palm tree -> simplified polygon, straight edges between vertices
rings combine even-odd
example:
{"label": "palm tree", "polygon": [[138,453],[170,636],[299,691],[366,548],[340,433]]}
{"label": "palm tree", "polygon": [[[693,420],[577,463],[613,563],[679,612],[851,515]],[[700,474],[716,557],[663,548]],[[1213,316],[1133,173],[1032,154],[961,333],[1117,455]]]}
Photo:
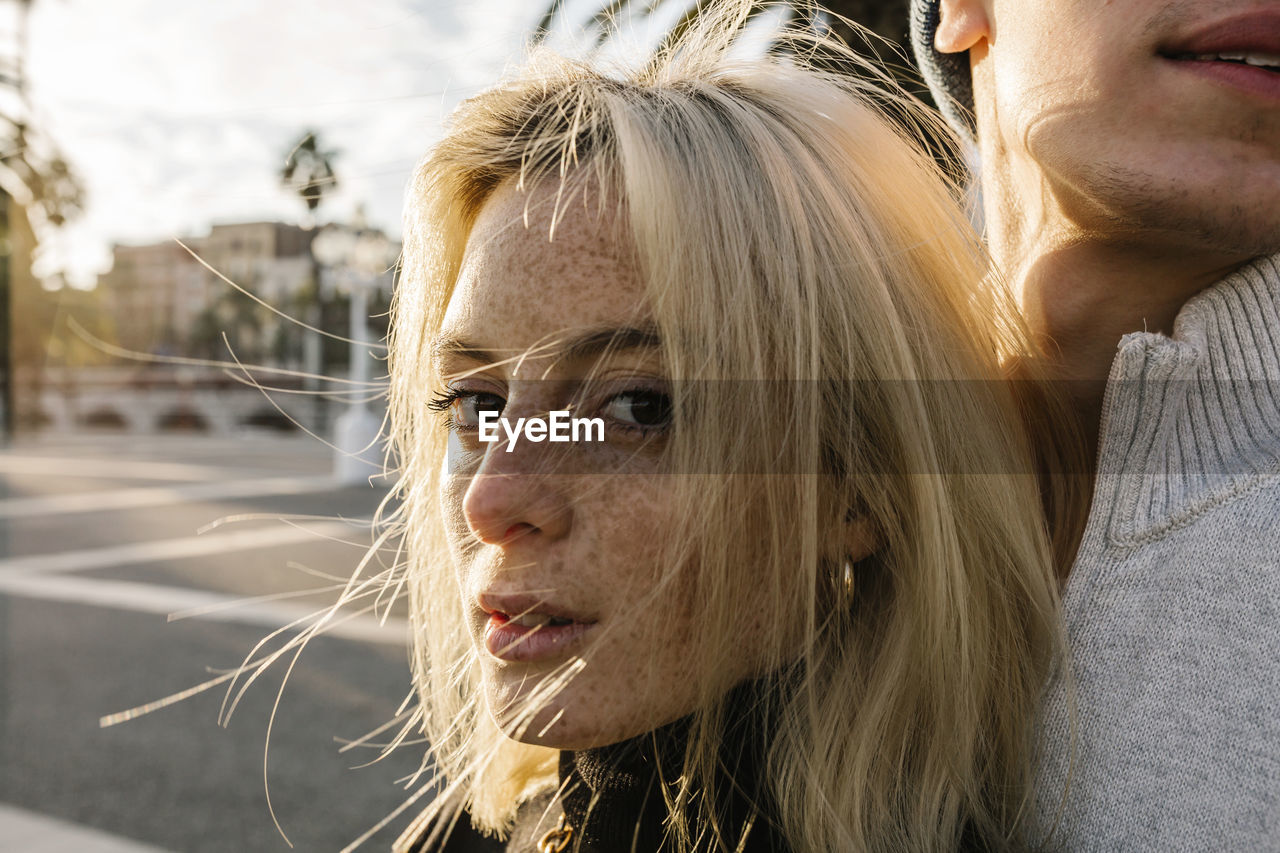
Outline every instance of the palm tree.
{"label": "palm tree", "polygon": [[[327,196],[338,188],[338,179],[334,164],[339,151],[321,147],[316,131],[307,129],[287,154],[280,173],[281,185],[297,193],[307,209],[305,228],[314,228],[316,211]],[[310,281],[303,284],[295,295],[295,310],[307,325],[319,328],[339,327],[340,318],[334,314],[342,307],[327,297],[320,283],[321,273],[319,262],[312,253]],[[315,393],[319,387],[317,376],[324,373],[332,355],[332,341],[292,326],[283,335],[293,339],[282,345],[281,351],[287,351],[296,346],[301,350],[306,390]],[[327,418],[327,400],[317,394],[313,414],[313,428],[323,431]]]}
{"label": "palm tree", "polygon": [[[932,104],[928,90],[910,60],[909,0],[824,0],[820,5],[802,0],[775,0],[753,3],[751,13],[744,26],[753,18],[781,7],[788,7],[806,26],[830,31],[889,70],[900,85],[916,96]],[[542,41],[560,24],[581,28],[598,48],[613,34],[612,22],[636,16],[643,19],[666,5],[670,0],[646,0],[640,3],[629,0],[599,0],[598,9],[584,20],[566,19],[565,0],[553,0],[545,10],[535,32],[535,40]],[[669,45],[688,29],[709,4],[709,0],[697,0],[665,35],[663,46]],[[880,40],[866,40],[842,19],[852,20],[874,33]]]}
{"label": "palm tree", "polygon": [[282,186],[297,192],[307,208],[308,216],[312,218],[325,197],[337,188],[338,182],[333,163],[339,153],[335,150],[327,150],[320,147],[316,132],[306,129],[298,142],[294,144],[286,156],[280,175]]}

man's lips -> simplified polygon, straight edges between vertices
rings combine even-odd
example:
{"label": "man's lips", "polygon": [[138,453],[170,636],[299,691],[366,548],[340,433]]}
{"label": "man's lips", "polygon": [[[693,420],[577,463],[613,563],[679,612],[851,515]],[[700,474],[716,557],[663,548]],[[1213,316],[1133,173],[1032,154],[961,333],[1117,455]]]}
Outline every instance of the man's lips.
{"label": "man's lips", "polygon": [[1256,12],[1232,17],[1200,26],[1162,45],[1158,52],[1165,57],[1248,53],[1280,55],[1280,10]]}
{"label": "man's lips", "polygon": [[1159,55],[1180,69],[1255,97],[1271,101],[1280,100],[1280,12],[1267,11],[1242,15],[1210,23],[1177,37],[1160,48]]}

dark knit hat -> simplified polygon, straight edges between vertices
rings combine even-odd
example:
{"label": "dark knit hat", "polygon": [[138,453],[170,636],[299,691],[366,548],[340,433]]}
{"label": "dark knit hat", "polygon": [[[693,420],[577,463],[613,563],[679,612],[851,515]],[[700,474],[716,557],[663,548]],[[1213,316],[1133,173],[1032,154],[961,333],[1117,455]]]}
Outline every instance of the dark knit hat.
{"label": "dark knit hat", "polygon": [[943,114],[957,131],[967,138],[974,139],[976,132],[973,116],[974,102],[968,53],[941,54],[934,48],[934,38],[940,19],[939,0],[911,0],[910,19],[910,34],[915,57],[923,76]]}

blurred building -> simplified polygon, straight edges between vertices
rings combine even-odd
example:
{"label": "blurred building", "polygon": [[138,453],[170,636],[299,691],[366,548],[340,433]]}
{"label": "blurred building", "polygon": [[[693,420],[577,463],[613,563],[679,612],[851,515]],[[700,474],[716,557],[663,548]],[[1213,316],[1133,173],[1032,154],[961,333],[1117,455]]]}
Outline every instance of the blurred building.
{"label": "blurred building", "polygon": [[200,309],[207,299],[207,287],[203,271],[180,246],[171,241],[146,245],[114,245],[112,270],[99,278],[98,286],[106,300],[106,305],[113,321],[115,343],[127,349],[144,352],[173,347],[179,337],[189,333],[192,323],[191,308]]}
{"label": "blurred building", "polygon": [[[192,246],[205,261],[224,275],[274,306],[290,300],[312,277],[311,240],[316,232],[280,222],[252,222],[213,225],[207,237],[193,241]],[[218,282],[221,290],[226,288],[225,283]]]}
{"label": "blurred building", "polygon": [[[326,401],[317,393],[330,390],[320,378],[308,379],[255,368],[295,368],[315,377],[348,375],[351,291],[341,269],[318,266],[313,253],[318,233],[352,227],[332,225],[312,231],[278,221],[214,224],[206,235],[141,245],[114,245],[112,270],[100,276],[95,294],[105,315],[101,336],[130,352],[159,355],[159,359],[118,358],[114,365],[59,371],[42,396],[46,419],[55,429],[116,428],[148,433],[158,429],[198,429],[226,433],[245,426],[291,427],[296,423],[323,433],[329,417]],[[379,237],[384,253],[376,275],[369,275],[361,301],[371,316],[371,337],[382,338],[393,279],[391,268],[400,246],[375,229],[362,228],[359,233]],[[302,328],[285,317],[336,333],[329,338]],[[218,366],[234,359],[245,368],[230,376]],[[189,358],[210,360],[208,365],[192,365]],[[164,356],[179,356],[180,360],[166,363]]]}
{"label": "blurred building", "polygon": [[208,337],[218,338],[223,332],[234,338],[243,337],[255,360],[270,359],[270,353],[261,351],[263,338],[269,340],[278,322],[225,282],[220,275],[288,314],[314,281],[310,244],[313,232],[280,222],[214,224],[207,236],[182,240],[205,264],[173,240],[143,245],[114,245],[112,269],[98,280],[114,322],[116,341],[127,350],[167,354],[184,354],[207,355]]}

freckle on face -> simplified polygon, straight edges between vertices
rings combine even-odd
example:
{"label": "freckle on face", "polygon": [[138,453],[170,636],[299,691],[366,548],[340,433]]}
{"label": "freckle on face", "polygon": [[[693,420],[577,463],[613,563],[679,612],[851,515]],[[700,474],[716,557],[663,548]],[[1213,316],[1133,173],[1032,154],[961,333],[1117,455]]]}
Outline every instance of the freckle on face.
{"label": "freckle on face", "polygon": [[[693,604],[680,583],[660,580],[672,572],[660,564],[659,548],[673,521],[669,515],[675,478],[644,467],[621,476],[589,473],[555,474],[537,468],[537,455],[553,445],[522,443],[510,454],[490,448],[473,468],[444,477],[440,498],[452,557],[490,712],[509,731],[523,720],[530,723],[520,738],[559,748],[584,748],[624,740],[692,712],[695,680],[688,659]],[[440,334],[468,341],[504,357],[531,352],[494,369],[502,381],[542,376],[552,359],[537,356],[539,345],[580,328],[640,327],[648,323],[648,302],[615,214],[601,214],[592,192],[569,203],[551,241],[548,237],[554,188],[522,193],[506,185],[483,207],[472,234]],[[570,654],[530,663],[500,661],[485,646],[485,630],[492,618],[476,604],[480,594],[535,595],[548,606],[590,618],[594,623]],[[527,704],[540,683],[577,659],[586,665],[544,706],[532,710]],[[477,536],[478,530],[521,528],[520,536]],[[522,220],[529,204],[528,227]]]}

